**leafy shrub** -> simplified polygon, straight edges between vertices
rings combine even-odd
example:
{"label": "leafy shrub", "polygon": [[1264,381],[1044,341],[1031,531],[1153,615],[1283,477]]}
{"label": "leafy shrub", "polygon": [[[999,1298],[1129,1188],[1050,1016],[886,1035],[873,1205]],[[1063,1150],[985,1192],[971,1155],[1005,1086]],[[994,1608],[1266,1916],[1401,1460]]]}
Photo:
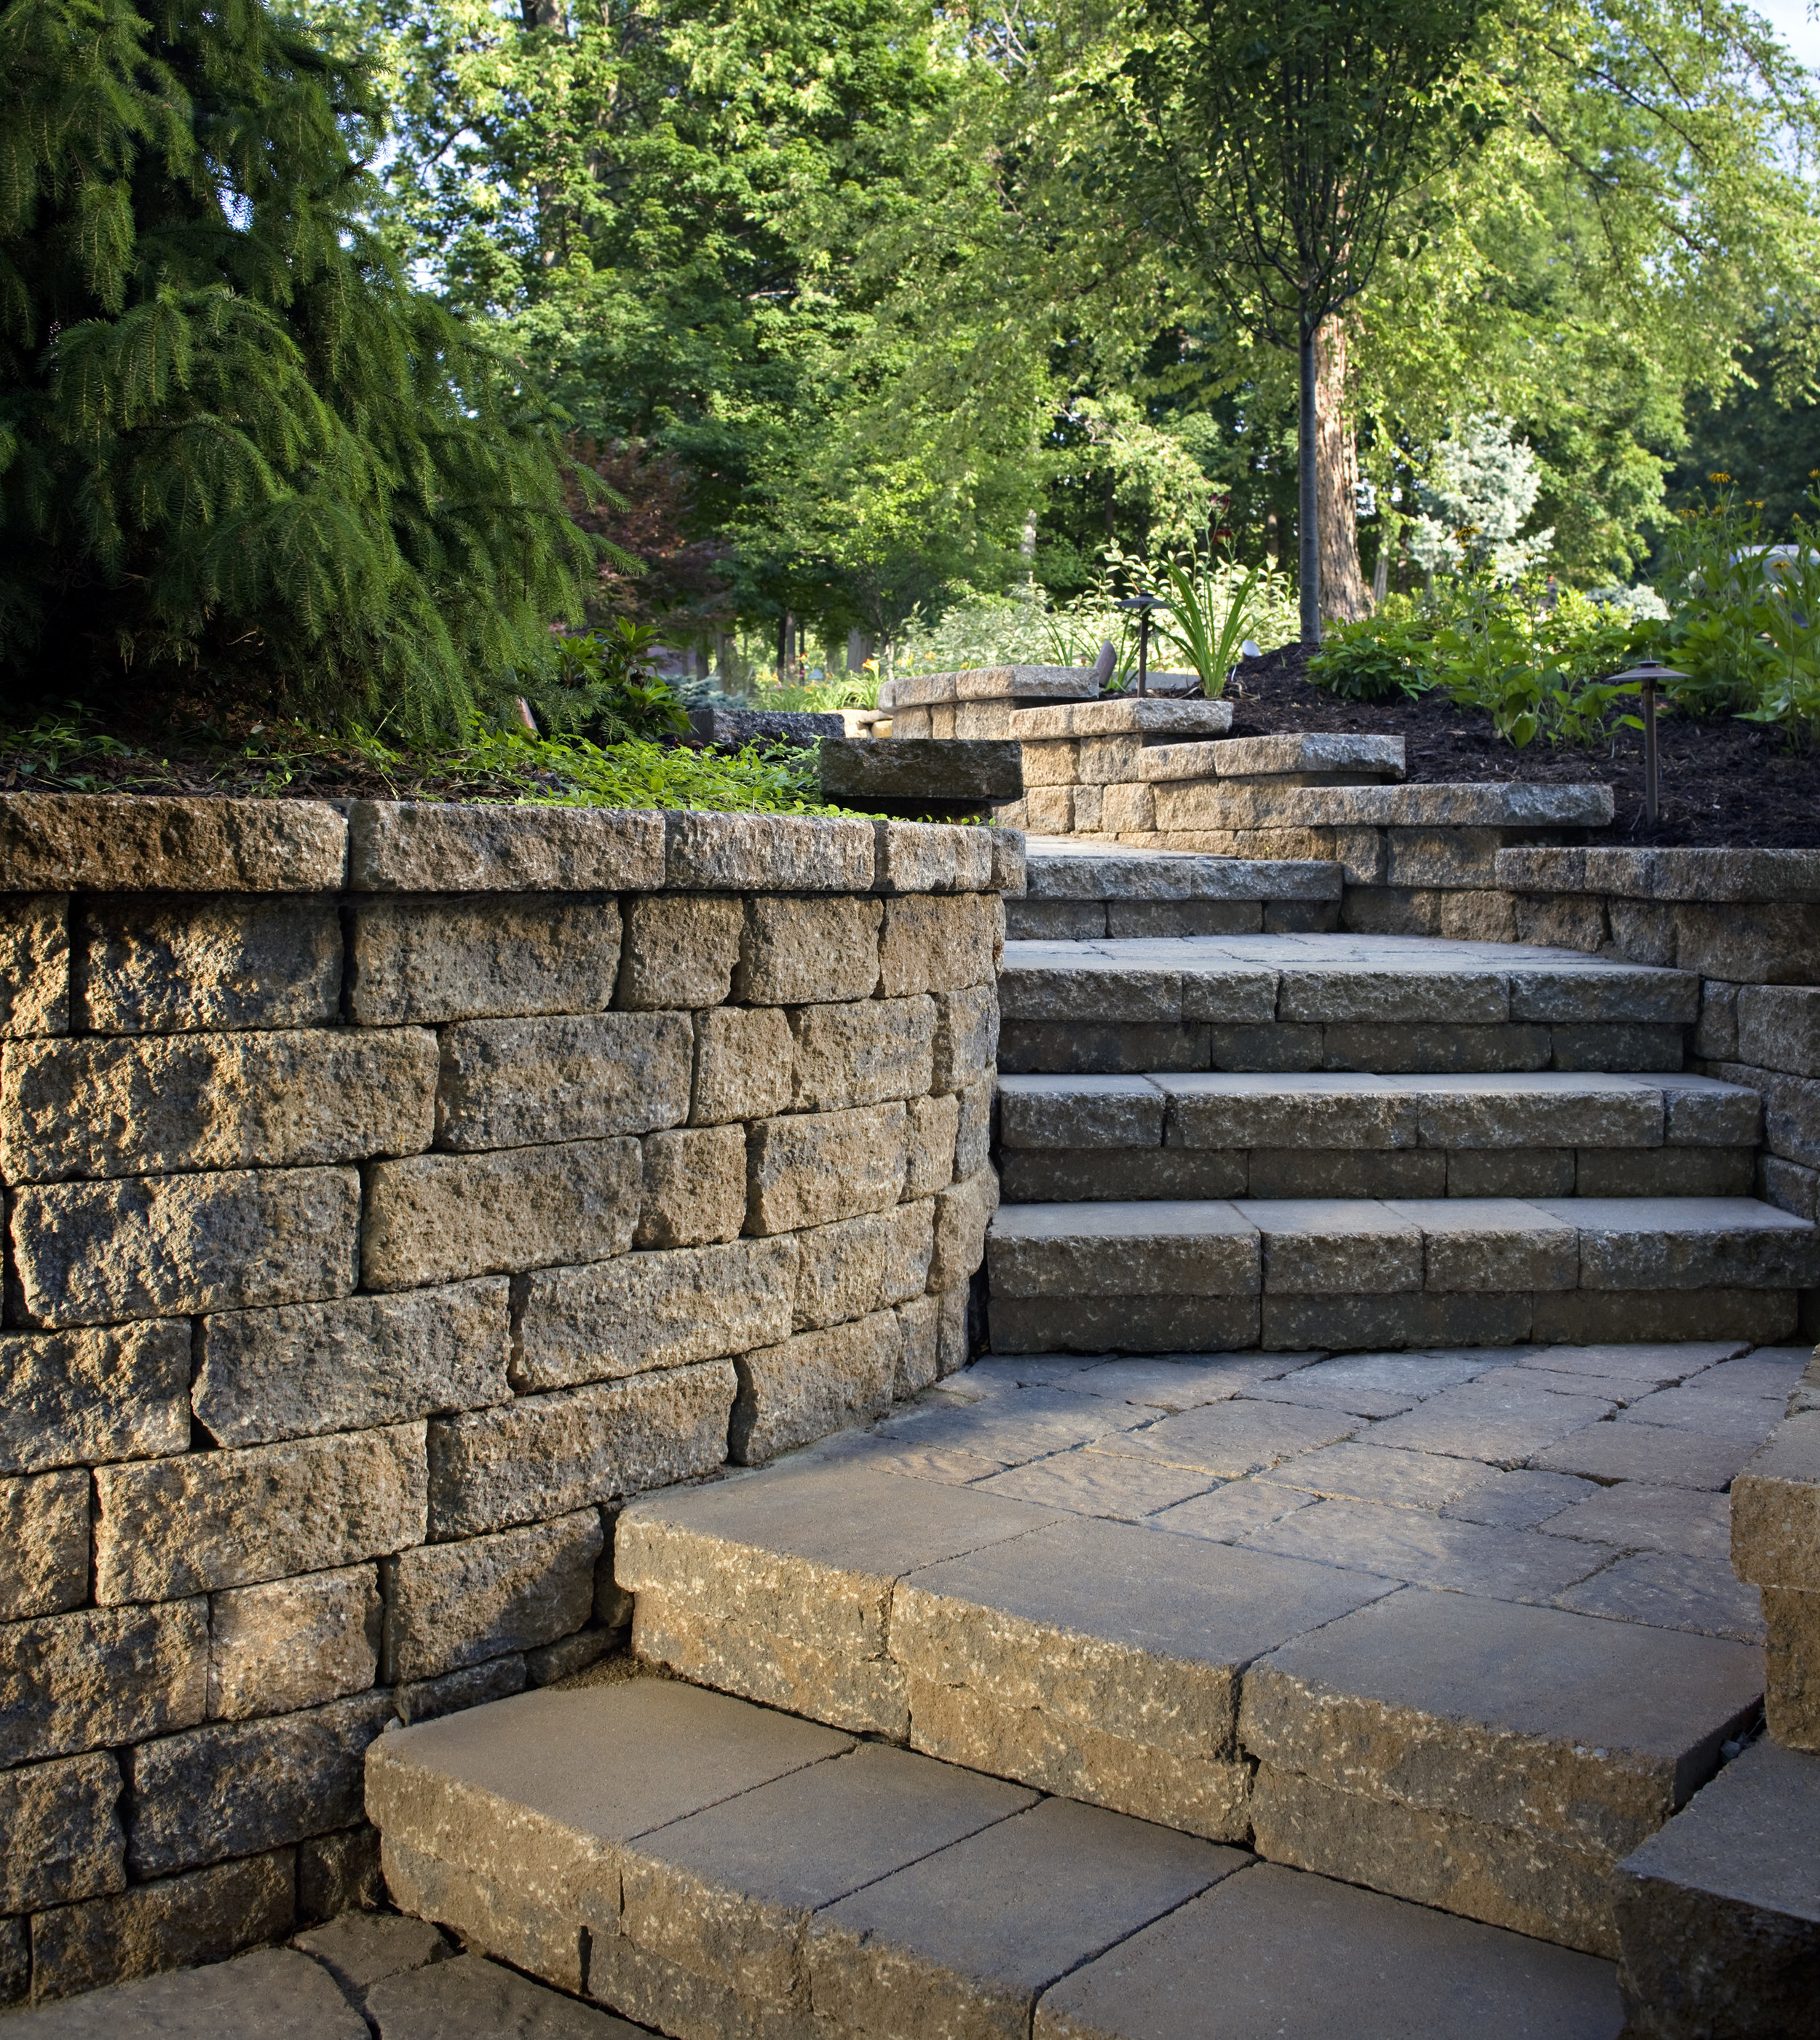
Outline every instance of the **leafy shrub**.
{"label": "leafy shrub", "polygon": [[649,655],[663,641],[658,630],[621,617],[599,631],[555,638],[554,668],[547,674],[534,676],[526,682],[526,695],[545,725],[554,732],[579,732],[601,745],[686,734],[690,728],[686,707],[676,690],[650,667]]}
{"label": "leafy shrub", "polygon": [[1433,644],[1436,679],[1456,703],[1489,711],[1495,733],[1520,748],[1541,734],[1551,743],[1596,744],[1613,724],[1641,727],[1634,716],[1616,714],[1621,700],[1640,693],[1639,683],[1611,685],[1607,676],[1629,663],[1636,633],[1627,615],[1609,612],[1582,596],[1568,592],[1548,607],[1519,599],[1486,601],[1475,615],[1464,615],[1436,632]]}
{"label": "leafy shrub", "polygon": [[1321,649],[1308,664],[1310,679],[1342,699],[1365,702],[1384,700],[1398,694],[1413,698],[1430,687],[1435,618],[1413,612],[1409,605],[1392,596],[1376,615],[1328,628]]}

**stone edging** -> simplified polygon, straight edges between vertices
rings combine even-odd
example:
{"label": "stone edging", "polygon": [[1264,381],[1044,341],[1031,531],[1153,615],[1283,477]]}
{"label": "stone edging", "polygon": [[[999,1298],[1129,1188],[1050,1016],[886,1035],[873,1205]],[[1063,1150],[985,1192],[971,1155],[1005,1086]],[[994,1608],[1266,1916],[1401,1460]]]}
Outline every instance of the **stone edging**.
{"label": "stone edging", "polygon": [[1499,850],[1495,862],[1496,882],[1506,890],[1518,892],[1590,892],[1630,900],[1707,903],[1820,903],[1820,849],[1559,847],[1521,846]]}
{"label": "stone edging", "polygon": [[0,797],[0,891],[29,893],[74,891],[288,893],[722,891],[908,893],[1022,891],[1023,839],[1017,832],[954,825],[691,811],[657,812],[422,802],[17,794]]}

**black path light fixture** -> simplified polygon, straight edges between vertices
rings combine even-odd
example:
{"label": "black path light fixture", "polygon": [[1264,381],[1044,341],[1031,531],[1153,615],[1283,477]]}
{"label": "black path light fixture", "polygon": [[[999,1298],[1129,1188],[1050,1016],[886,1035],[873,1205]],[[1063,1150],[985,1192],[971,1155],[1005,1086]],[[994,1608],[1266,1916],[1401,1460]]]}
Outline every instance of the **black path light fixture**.
{"label": "black path light fixture", "polygon": [[1121,611],[1136,612],[1139,618],[1139,643],[1137,691],[1140,698],[1147,695],[1148,652],[1152,615],[1157,608],[1168,607],[1159,596],[1147,592],[1132,599],[1122,599],[1118,605]]}
{"label": "black path light fixture", "polygon": [[1612,685],[1634,682],[1640,683],[1645,744],[1645,805],[1647,820],[1653,826],[1659,817],[1659,774],[1656,717],[1656,691],[1661,682],[1687,679],[1689,676],[1652,659],[1645,658],[1630,668],[1612,677]]}

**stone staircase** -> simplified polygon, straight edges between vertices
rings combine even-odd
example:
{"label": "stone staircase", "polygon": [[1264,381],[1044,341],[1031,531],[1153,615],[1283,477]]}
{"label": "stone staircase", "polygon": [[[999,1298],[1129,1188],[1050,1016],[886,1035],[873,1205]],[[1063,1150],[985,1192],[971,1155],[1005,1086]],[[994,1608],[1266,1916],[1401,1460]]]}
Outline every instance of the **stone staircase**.
{"label": "stone staircase", "polygon": [[[1742,1963],[1765,1932],[1781,1935],[1775,2026],[1737,2015],[1727,2033],[1807,2032],[1808,1870],[1783,1859],[1750,1913],[1705,1838],[1761,1848],[1766,1791],[1799,1810],[1814,1785],[1753,1737],[1765,1690],[1760,1602],[1727,1564],[1728,1485],[1776,1429],[1807,1356],[1786,1342],[1820,1273],[1817,1229],[1749,1197],[1759,1096],[1683,1069],[1698,980],[1563,950],[1335,933],[1320,883],[1293,868],[1129,872],[1070,852],[1034,860],[1032,936],[1007,946],[998,1138],[1004,1196],[988,1240],[989,1357],[880,1422],[748,1473],[636,1501],[616,1524],[615,1576],[634,1600],[633,1664],[383,1737],[368,1756],[368,1798],[394,1900],[523,1970],[680,2040],[1389,2040],[1397,2035],[1614,2040],[1621,2029],[1692,2040],[1671,2004],[1677,1964]],[[1136,883],[1166,915],[1117,921]]]}

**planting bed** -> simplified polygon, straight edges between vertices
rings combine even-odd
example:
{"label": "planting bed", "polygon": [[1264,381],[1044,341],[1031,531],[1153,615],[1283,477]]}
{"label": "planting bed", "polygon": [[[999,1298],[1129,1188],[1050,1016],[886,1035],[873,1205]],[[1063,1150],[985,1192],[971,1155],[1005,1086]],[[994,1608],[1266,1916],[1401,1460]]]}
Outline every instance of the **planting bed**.
{"label": "planting bed", "polygon": [[1232,694],[1235,738],[1305,729],[1400,736],[1405,740],[1409,783],[1602,782],[1612,786],[1617,805],[1615,820],[1587,840],[1642,844],[1780,847],[1820,847],[1820,753],[1791,751],[1782,732],[1740,720],[1702,722],[1673,712],[1662,717],[1659,736],[1664,815],[1653,830],[1643,820],[1643,740],[1640,733],[1623,729],[1596,748],[1538,742],[1520,751],[1494,736],[1488,712],[1457,706],[1438,690],[1418,698],[1364,703],[1339,699],[1305,679],[1302,647],[1289,645],[1243,668]]}

